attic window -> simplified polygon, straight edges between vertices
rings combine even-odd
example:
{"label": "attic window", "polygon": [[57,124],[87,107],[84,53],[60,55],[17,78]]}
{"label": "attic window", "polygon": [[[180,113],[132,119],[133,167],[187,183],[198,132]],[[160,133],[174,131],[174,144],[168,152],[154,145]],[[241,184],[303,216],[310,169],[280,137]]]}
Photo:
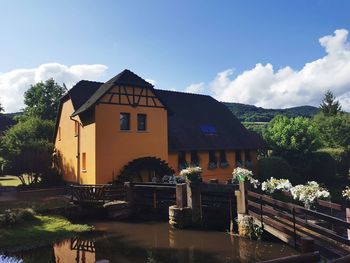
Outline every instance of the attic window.
{"label": "attic window", "polygon": [[215,135],[217,133],[216,129],[213,125],[209,124],[202,124],[204,125],[199,125],[200,130],[205,134],[208,135]]}

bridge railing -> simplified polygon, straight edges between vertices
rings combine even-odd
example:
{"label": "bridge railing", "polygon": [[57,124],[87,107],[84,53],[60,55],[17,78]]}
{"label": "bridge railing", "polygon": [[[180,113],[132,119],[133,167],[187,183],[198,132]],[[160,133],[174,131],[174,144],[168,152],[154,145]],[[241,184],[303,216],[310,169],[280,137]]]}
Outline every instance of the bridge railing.
{"label": "bridge railing", "polygon": [[71,185],[71,200],[73,203],[80,204],[85,205],[83,204],[89,205],[87,204],[96,205],[102,205],[107,202],[114,200],[124,200],[126,194],[124,185],[113,185],[107,184],[105,185]]}
{"label": "bridge railing", "polygon": [[[323,249],[325,244],[333,245],[337,249],[339,249],[339,253],[350,253],[350,242],[346,235],[347,230],[350,229],[350,224],[344,220],[327,214],[307,209],[301,206],[290,203],[277,200],[269,196],[257,193],[253,191],[248,191],[248,203],[248,213],[258,219],[264,228],[265,225],[271,227],[279,232],[287,242],[296,247],[300,244],[301,237],[311,237],[315,239],[315,244],[320,246],[320,249]],[[332,226],[336,226],[338,229],[332,229]]]}

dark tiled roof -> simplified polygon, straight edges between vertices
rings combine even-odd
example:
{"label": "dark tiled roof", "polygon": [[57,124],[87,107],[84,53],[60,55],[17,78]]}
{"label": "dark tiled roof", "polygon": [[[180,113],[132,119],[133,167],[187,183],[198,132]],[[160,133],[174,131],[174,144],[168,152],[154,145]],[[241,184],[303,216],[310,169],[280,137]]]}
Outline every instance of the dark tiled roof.
{"label": "dark tiled roof", "polygon": [[168,137],[169,151],[194,150],[229,149],[256,149],[262,146],[263,142],[249,132],[231,112],[225,105],[209,96],[161,90],[156,90],[156,94],[160,97],[172,112],[168,118]]}
{"label": "dark tiled roof", "polygon": [[153,89],[153,85],[152,85],[134,73],[129,70],[126,69],[99,87],[93,95],[82,105],[77,109],[75,111],[71,116],[75,116],[85,111],[95,104],[112,86],[119,85],[131,86],[140,87],[150,88]]}
{"label": "dark tiled roof", "polygon": [[68,93],[72,101],[73,106],[75,111],[81,107],[98,89],[103,83],[83,80],[81,81],[80,81],[73,87],[68,91]]}
{"label": "dark tiled roof", "polygon": [[[115,85],[123,85],[150,88],[155,93],[166,108],[168,112],[168,141],[169,151],[194,150],[229,149],[256,149],[265,147],[263,140],[258,136],[249,132],[224,104],[207,95],[202,95],[154,89],[152,85],[135,74],[128,70],[125,70],[105,83],[86,81],[79,81],[62,99],[60,105],[60,111],[64,100],[71,98],[75,111],[72,116],[80,114],[91,108],[109,89]],[[57,126],[59,121],[58,116],[56,124],[55,137],[57,132]]]}

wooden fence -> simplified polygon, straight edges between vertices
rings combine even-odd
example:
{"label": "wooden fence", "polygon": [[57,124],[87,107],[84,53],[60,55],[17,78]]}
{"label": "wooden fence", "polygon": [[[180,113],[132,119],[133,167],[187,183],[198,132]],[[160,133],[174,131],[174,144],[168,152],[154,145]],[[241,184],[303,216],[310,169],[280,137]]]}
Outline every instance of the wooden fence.
{"label": "wooden fence", "polygon": [[[257,193],[253,191],[247,191],[248,196],[247,201],[248,209],[248,213],[260,221],[260,224],[271,233],[273,233],[282,240],[296,247],[300,246],[301,237],[312,237],[315,241],[315,245],[320,252],[324,255],[329,255],[329,258],[343,256],[350,253],[350,241],[347,237],[347,230],[350,229],[350,224],[344,220],[327,214],[310,210],[298,205],[288,202],[279,201],[269,196]],[[321,201],[322,206],[327,206],[333,209],[341,209],[339,206]]]}
{"label": "wooden fence", "polygon": [[105,184],[107,185],[71,185],[71,201],[76,204],[81,205],[86,205],[101,206],[107,202],[115,200],[124,200],[126,196],[125,188],[124,185],[111,185]]}

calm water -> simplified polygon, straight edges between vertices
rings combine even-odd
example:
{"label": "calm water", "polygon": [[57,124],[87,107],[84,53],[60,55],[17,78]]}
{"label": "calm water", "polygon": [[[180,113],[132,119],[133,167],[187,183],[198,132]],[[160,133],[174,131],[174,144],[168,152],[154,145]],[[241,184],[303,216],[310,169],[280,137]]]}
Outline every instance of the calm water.
{"label": "calm water", "polygon": [[278,242],[274,243],[270,242],[257,242],[235,237],[222,232],[218,232],[187,230],[176,230],[169,228],[168,223],[151,222],[145,223],[134,223],[108,222],[108,223],[95,223],[96,230],[102,231],[103,234],[92,236],[84,236],[74,239],[65,240],[52,246],[32,250],[11,255],[12,259],[0,258],[0,262],[45,262],[68,263],[73,262],[89,263],[94,262],[105,263],[110,262],[131,263],[158,263],[162,262],[166,263],[175,262],[191,263],[242,262],[254,262],[295,254],[297,253],[291,248]]}

